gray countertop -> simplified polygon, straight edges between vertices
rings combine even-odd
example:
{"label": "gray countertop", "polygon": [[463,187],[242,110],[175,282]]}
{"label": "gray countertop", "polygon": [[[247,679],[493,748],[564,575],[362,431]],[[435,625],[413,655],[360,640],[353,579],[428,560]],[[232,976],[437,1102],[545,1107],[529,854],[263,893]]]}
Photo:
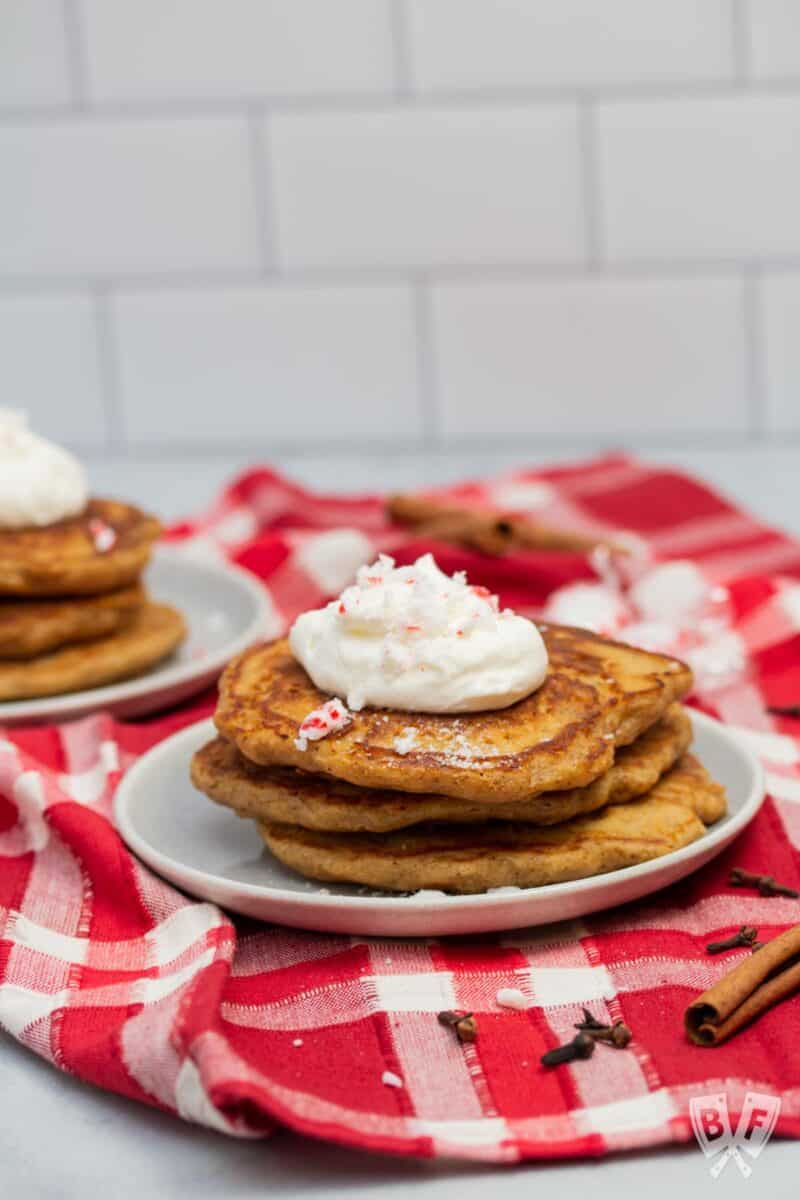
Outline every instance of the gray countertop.
{"label": "gray countertop", "polygon": [[[510,1198],[549,1197],[591,1187],[597,1200],[638,1198],[665,1200],[679,1189],[688,1196],[703,1195],[714,1186],[727,1196],[763,1194],[773,1200],[796,1195],[800,1148],[793,1142],[773,1141],[755,1165],[752,1180],[745,1182],[731,1162],[718,1183],[713,1182],[699,1150],[693,1146],[616,1156],[600,1161],[522,1164],[511,1168],[419,1162],[366,1154],[281,1133],[263,1142],[241,1142],[184,1123],[128,1101],[97,1091],[59,1073],[0,1033],[0,1197],[15,1200],[87,1200],[99,1197],[127,1200],[221,1197],[289,1196],[330,1200],[357,1195],[364,1200],[393,1200],[413,1187],[420,1200],[468,1200],[493,1189]],[[680,465],[697,473],[766,520],[800,534],[800,446],[756,449],[673,449],[646,452],[647,457]],[[363,490],[441,481],[529,464],[532,456],[493,452],[284,457],[278,465],[298,479],[324,489]],[[220,456],[207,459],[102,460],[89,465],[95,488],[149,504],[170,519],[202,507],[246,460]]]}

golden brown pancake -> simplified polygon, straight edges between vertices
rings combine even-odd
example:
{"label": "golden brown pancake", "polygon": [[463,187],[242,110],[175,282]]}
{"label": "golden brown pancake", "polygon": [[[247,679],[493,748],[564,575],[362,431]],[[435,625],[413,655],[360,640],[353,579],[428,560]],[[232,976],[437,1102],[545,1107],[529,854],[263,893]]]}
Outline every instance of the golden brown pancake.
{"label": "golden brown pancake", "polygon": [[145,601],[145,592],[138,584],[100,595],[47,600],[43,599],[15,600],[0,598],[0,660],[27,660],[62,646],[104,637],[122,628]]}
{"label": "golden brown pancake", "polygon": [[29,527],[13,530],[0,528],[0,595],[19,597],[80,595],[101,593],[121,588],[135,582],[149,558],[152,544],[160,534],[160,524],[155,518],[128,504],[110,499],[91,499],[82,514],[42,527]]}
{"label": "golden brown pancake", "polygon": [[697,809],[724,811],[724,796],[698,763],[689,756],[680,762],[643,798],[549,827],[507,822],[488,822],[482,825],[445,827],[433,825],[387,834],[324,833],[286,824],[260,823],[259,828],[269,849],[281,862],[305,876],[325,882],[344,882],[403,892],[430,889],[459,893],[475,893],[502,886],[534,887],[606,873],[665,855],[698,839],[706,829]]}
{"label": "golden brown pancake", "polygon": [[685,754],[680,763],[680,771],[673,770],[665,775],[659,785],[659,797],[664,800],[679,803],[690,806],[703,823],[708,826],[720,819],[727,812],[727,800],[724,787],[714,781],[700,761],[693,754]]}
{"label": "golden brown pancake", "polygon": [[240,817],[340,832],[387,832],[426,822],[469,823],[498,819],[548,825],[615,803],[625,803],[647,792],[687,749],[692,738],[691,720],[679,704],[673,704],[664,716],[629,746],[621,749],[609,771],[584,788],[542,794],[529,800],[494,804],[425,794],[361,788],[324,776],[313,775],[292,768],[259,766],[246,760],[234,746],[219,737],[206,745],[192,758],[191,777],[195,786],[212,799],[235,810]]}
{"label": "golden brown pancake", "polygon": [[182,616],[168,605],[146,602],[122,630],[93,642],[62,648],[29,661],[0,663],[0,701],[20,700],[72,692],[96,687],[140,674],[165,657],[178,645],[185,635],[185,626]]}
{"label": "golden brown pancake", "polygon": [[[546,682],[530,696],[503,710],[450,715],[415,714],[385,709],[366,709],[354,714],[350,725],[300,750],[294,743],[302,720],[326,700],[291,653],[286,638],[247,651],[229,664],[222,677],[215,721],[220,734],[250,760],[259,764],[290,766],[344,780],[358,786],[447,796],[486,802],[528,801],[539,793],[585,786],[611,768],[617,747],[631,743],[689,689],[692,679],[689,668],[677,660],[615,643],[583,630],[550,625],[541,627],[550,658]],[[411,730],[416,741],[408,753],[400,754],[395,739],[407,739]]]}

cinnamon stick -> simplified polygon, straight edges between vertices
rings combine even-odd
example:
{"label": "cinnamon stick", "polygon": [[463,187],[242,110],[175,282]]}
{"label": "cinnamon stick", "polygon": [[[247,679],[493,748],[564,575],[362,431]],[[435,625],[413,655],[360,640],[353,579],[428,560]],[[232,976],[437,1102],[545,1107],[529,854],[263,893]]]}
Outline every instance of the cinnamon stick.
{"label": "cinnamon stick", "polygon": [[800,989],[800,924],[762,945],[757,953],[742,962],[689,1005],[685,1014],[685,1029],[691,1041],[700,1046],[714,1046],[724,1041],[769,1008]]}
{"label": "cinnamon stick", "polygon": [[625,548],[587,535],[543,525],[525,516],[501,510],[467,508],[429,497],[400,493],[387,498],[387,511],[394,521],[408,526],[418,535],[469,546],[491,555],[501,555],[511,550],[527,549],[560,550],[588,552],[600,544],[619,552],[626,552]]}

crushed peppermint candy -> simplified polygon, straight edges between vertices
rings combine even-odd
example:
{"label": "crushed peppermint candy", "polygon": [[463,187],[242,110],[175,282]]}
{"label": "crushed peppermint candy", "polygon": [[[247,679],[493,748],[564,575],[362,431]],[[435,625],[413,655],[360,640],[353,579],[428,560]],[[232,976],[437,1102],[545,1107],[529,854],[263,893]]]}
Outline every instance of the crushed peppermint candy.
{"label": "crushed peppermint candy", "polygon": [[105,522],[98,518],[91,518],[88,523],[88,528],[92,538],[95,549],[98,553],[105,553],[111,550],[117,542],[117,536],[115,530]]}
{"label": "crushed peppermint candy", "polygon": [[501,988],[496,994],[496,1001],[499,1006],[506,1008],[522,1011],[529,1007],[529,1002],[521,990],[517,988]]}
{"label": "crushed peppermint candy", "polygon": [[308,741],[316,741],[325,737],[329,734],[345,728],[352,720],[352,716],[341,700],[334,698],[308,714],[299,727],[298,734],[294,742],[296,748],[302,752],[308,749]]}
{"label": "crushed peppermint candy", "polygon": [[404,1088],[404,1082],[398,1075],[393,1072],[387,1070],[382,1073],[381,1080],[384,1085],[396,1088]]}

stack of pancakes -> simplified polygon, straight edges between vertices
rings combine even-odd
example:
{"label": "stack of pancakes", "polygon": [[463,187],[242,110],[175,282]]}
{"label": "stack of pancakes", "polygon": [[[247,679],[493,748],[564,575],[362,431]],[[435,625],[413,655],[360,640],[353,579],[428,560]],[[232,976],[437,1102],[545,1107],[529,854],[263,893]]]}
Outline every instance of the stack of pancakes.
{"label": "stack of pancakes", "polygon": [[425,889],[472,893],[503,886],[530,887],[595,875],[657,857],[694,841],[726,811],[725,794],[690,753],[691,724],[680,702],[692,683],[690,669],[677,660],[616,643],[582,630],[552,625],[540,627],[550,657],[546,681],[535,693],[506,709],[472,714],[430,715],[371,708],[353,714],[349,726],[301,749],[296,734],[303,719],[328,698],[316,688],[283,639],[251,650],[232,662],[222,677],[216,723],[220,736],[197,752],[192,762],[192,781],[206,796],[255,821],[270,851],[286,865],[311,878],[402,891]]}
{"label": "stack of pancakes", "polygon": [[47,526],[0,530],[0,701],[20,700],[82,690],[140,674],[171,652],[186,634],[181,615],[168,605],[152,603],[138,580],[161,529],[157,520],[134,507],[114,500],[91,499],[83,513]]}

